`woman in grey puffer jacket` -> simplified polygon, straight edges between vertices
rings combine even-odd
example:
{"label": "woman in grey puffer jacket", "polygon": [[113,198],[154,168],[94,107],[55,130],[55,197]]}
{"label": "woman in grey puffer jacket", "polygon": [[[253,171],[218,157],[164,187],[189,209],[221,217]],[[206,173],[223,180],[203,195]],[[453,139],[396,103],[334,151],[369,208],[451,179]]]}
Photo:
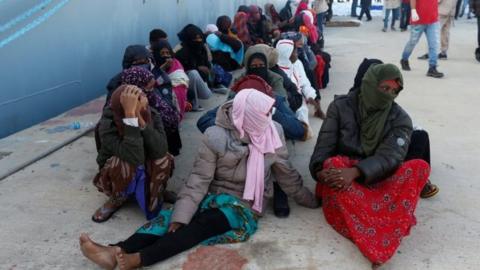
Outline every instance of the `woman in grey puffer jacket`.
{"label": "woman in grey puffer jacket", "polygon": [[271,117],[274,99],[254,89],[246,89],[239,92],[233,100],[221,106],[217,114],[216,125],[207,129],[196,159],[192,173],[179,193],[174,209],[161,211],[158,217],[146,224],[128,239],[113,246],[103,246],[95,243],[83,234],[80,239],[81,248],[84,255],[97,264],[107,269],[112,269],[118,265],[122,269],[134,269],[144,266],[149,266],[166,259],[202,243],[209,245],[247,241],[256,231],[258,219],[263,213],[266,198],[271,196],[273,187],[272,178],[278,183],[288,196],[292,197],[298,204],[310,208],[317,208],[320,204],[313,194],[305,187],[301,176],[288,159],[288,152],[281,126],[273,121]]}

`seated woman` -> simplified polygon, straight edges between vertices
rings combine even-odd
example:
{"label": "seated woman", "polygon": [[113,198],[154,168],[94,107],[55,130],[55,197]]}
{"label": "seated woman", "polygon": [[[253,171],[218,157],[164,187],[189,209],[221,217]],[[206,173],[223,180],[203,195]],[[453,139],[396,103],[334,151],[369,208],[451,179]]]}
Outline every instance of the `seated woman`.
{"label": "seated woman", "polygon": [[158,112],[149,108],[147,98],[138,87],[130,85],[121,85],[112,95],[110,105],[104,109],[99,125],[99,131],[100,147],[97,158],[97,162],[100,170],[93,180],[94,185],[102,192],[109,196],[109,200],[100,208],[96,211],[92,218],[93,222],[105,222],[124,204],[130,195],[134,195],[139,205],[148,219],[154,218],[161,209],[163,192],[171,175],[173,162],[173,157],[167,153],[167,142],[161,118]]}
{"label": "seated woman", "polygon": [[[429,136],[428,132],[418,127],[414,127],[410,140],[410,144],[405,160],[406,161],[414,159],[422,159],[430,165],[431,164],[430,157],[430,143]],[[350,92],[359,90],[361,86],[362,80],[366,73],[369,68],[373,65],[379,64],[383,64],[382,60],[376,59],[369,59],[365,58],[359,66],[357,73],[354,80],[354,84],[350,90]],[[435,196],[439,191],[438,185],[432,184],[429,180],[423,189],[420,195],[421,198],[429,198]]]}
{"label": "seated woman", "polygon": [[221,16],[217,19],[216,26],[218,27],[218,31],[208,35],[206,41],[209,47],[212,52],[212,63],[221,66],[224,70],[228,72],[240,69],[243,62],[244,53],[244,49],[243,44],[238,38],[231,30],[232,23],[231,19],[227,16]]}
{"label": "seated woman", "polygon": [[[150,60],[151,54],[145,46],[141,45],[129,45],[125,50],[122,63],[122,70],[124,70],[134,66],[138,66],[150,70],[151,66]],[[110,98],[113,93],[121,84],[121,77],[122,71],[117,74],[112,78],[111,78],[107,86],[107,94],[105,106],[109,105]]]}
{"label": "seated woman", "polygon": [[248,12],[238,11],[234,18],[233,27],[235,32],[240,40],[243,44],[246,50],[247,49],[254,44],[250,36],[248,26]]}
{"label": "seated woman", "polygon": [[297,56],[297,51],[292,40],[283,39],[279,41],[276,46],[279,53],[279,59],[278,64],[281,69],[287,74],[291,81],[295,83],[300,93],[305,97],[302,105],[296,112],[297,118],[301,121],[309,126],[310,134],[308,137],[313,137],[309,120],[309,112],[307,104],[311,104],[314,105],[316,111],[320,118],[325,118],[320,104],[320,100],[315,89],[311,85],[308,79],[303,65]]}
{"label": "seated woman", "polygon": [[430,171],[429,164],[422,160],[405,161],[411,138],[412,124],[410,117],[394,100],[403,88],[403,78],[398,68],[391,64],[379,64],[370,67],[364,77],[360,88],[346,95],[337,97],[330,106],[327,113],[327,118],[323,123],[310,163],[310,172],[317,181],[317,196],[323,200],[323,211],[327,221],[338,232],[352,241],[372,263],[376,267],[387,262],[395,253],[403,237],[407,235],[416,222],[414,214],[421,190],[427,182]]}
{"label": "seated woman", "polygon": [[155,61],[155,69],[160,69],[166,72],[168,75],[172,85],[172,89],[176,99],[174,103],[176,104],[180,115],[180,121],[183,119],[187,108],[187,93],[189,85],[189,78],[187,74],[186,74],[182,65],[174,56],[173,51],[168,41],[162,40],[163,41],[158,41],[152,49],[153,57]]}
{"label": "seated woman", "polygon": [[175,58],[178,59],[183,66],[189,78],[188,100],[191,102],[193,111],[199,111],[203,110],[199,103],[199,99],[208,99],[212,94],[209,84],[213,83],[213,75],[211,61],[206,46],[202,30],[193,24],[188,24],[178,35],[178,37],[181,42],[181,46],[176,51]]}
{"label": "seated woman", "polygon": [[153,74],[149,71],[143,68],[137,67],[133,67],[122,72],[122,84],[134,85],[140,88],[144,92],[148,99],[150,107],[154,108],[161,116],[167,139],[169,153],[175,156],[179,155],[182,144],[179,132],[179,115],[175,108],[163,99],[159,93],[155,89],[156,81]]}
{"label": "seated woman", "polygon": [[[263,49],[258,48],[261,45],[256,45],[249,48],[246,53],[245,63],[246,71],[237,81],[241,80],[249,75],[255,75],[259,77],[267,83],[272,88],[276,102],[274,106],[276,111],[273,114],[273,120],[279,123],[283,128],[286,138],[294,140],[305,140],[307,134],[308,128],[305,123],[302,122],[297,119],[295,113],[289,108],[287,100],[287,93],[283,85],[283,78],[279,75],[269,70],[267,57],[264,53]],[[197,125],[202,133],[209,127],[215,125],[215,119],[218,108],[215,108],[207,113],[198,120]],[[233,98],[233,92],[229,98]],[[262,89],[256,89],[260,91]]]}
{"label": "seated woman", "polygon": [[241,242],[248,240],[256,232],[258,219],[264,212],[265,200],[271,196],[273,177],[285,191],[290,196],[300,205],[310,208],[317,208],[319,203],[311,192],[305,187],[301,176],[288,159],[288,152],[281,127],[270,119],[274,100],[264,94],[252,89],[245,89],[235,96],[234,100],[226,103],[220,108],[216,118],[217,125],[208,129],[200,147],[192,172],[179,194],[179,198],[172,210],[162,210],[157,218],[143,226],[129,238],[113,246],[102,246],[92,241],[84,233],[80,238],[81,250],[86,257],[98,265],[108,269],[113,269],[118,265],[120,269],[134,269],[144,266],[149,266],[187,250],[201,243],[208,245]]}

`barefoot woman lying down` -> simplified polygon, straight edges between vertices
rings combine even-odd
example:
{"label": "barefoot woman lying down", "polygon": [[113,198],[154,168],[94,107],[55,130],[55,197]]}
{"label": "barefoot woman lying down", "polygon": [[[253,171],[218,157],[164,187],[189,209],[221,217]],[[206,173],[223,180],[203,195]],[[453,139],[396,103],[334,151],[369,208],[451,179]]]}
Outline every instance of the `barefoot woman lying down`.
{"label": "barefoot woman lying down", "polygon": [[149,266],[189,249],[201,243],[209,245],[247,241],[256,232],[258,220],[265,208],[264,198],[271,198],[273,190],[272,180],[275,179],[288,196],[292,197],[298,204],[310,208],[318,207],[319,203],[312,193],[305,187],[301,176],[288,160],[288,152],[281,126],[272,121],[272,110],[274,99],[256,90],[246,89],[239,92],[234,99],[221,106],[217,114],[216,125],[207,129],[191,173],[181,190],[173,210],[162,210],[155,219],[141,227],[127,239],[112,246],[105,246],[97,244],[84,234],[80,238],[81,250],[86,257],[98,265],[106,269],[112,269],[117,266],[121,269],[134,269],[144,266]]}

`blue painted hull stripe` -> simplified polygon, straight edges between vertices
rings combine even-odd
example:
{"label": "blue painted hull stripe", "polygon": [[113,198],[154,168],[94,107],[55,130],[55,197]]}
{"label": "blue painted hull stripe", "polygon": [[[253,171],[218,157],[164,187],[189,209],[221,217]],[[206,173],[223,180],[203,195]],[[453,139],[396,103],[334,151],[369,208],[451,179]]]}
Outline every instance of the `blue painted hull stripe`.
{"label": "blue painted hull stripe", "polygon": [[44,22],[56,13],[66,4],[71,0],[63,0],[56,5],[51,9],[24,27],[3,40],[0,41],[0,49],[4,47],[13,41],[19,38],[31,30],[35,28]]}

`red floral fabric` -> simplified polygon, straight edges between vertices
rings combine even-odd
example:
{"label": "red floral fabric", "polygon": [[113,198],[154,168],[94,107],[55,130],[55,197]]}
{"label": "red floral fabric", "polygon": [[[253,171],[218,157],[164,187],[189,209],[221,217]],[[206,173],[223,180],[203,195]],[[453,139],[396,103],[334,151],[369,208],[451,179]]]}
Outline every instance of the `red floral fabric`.
{"label": "red floral fabric", "polygon": [[[391,177],[379,183],[368,186],[354,182],[348,190],[343,192],[334,191],[327,186],[319,182],[316,189],[316,193],[323,201],[323,212],[328,223],[338,232],[355,243],[360,250],[372,263],[383,264],[391,258],[399,246],[403,237],[408,235],[411,227],[417,223],[414,213],[421,191],[428,179],[430,171],[429,164],[422,160],[412,160],[404,163]],[[347,157],[337,156],[325,161],[324,168],[351,168],[359,161],[352,160]]]}

